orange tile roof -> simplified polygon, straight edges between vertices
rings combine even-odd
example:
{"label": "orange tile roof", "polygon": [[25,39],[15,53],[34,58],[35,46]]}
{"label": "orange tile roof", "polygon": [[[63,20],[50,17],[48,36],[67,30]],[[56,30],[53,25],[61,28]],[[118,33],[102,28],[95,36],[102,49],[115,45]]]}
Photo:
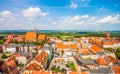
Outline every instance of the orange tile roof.
{"label": "orange tile roof", "polygon": [[57,42],[56,45],[57,46],[65,44],[62,42]]}
{"label": "orange tile roof", "polygon": [[70,48],[73,49],[77,49],[77,44],[70,44]]}
{"label": "orange tile roof", "polygon": [[66,45],[62,42],[57,42],[56,45],[57,48],[64,49],[68,47],[68,45]]}
{"label": "orange tile roof", "polygon": [[41,59],[41,55],[39,55],[34,59],[39,62],[40,60],[41,62],[42,57]]}
{"label": "orange tile roof", "polygon": [[41,74],[41,72],[39,71],[35,71],[31,74]]}
{"label": "orange tile roof", "polygon": [[46,61],[49,55],[48,54],[48,53],[43,50],[35,59],[37,62],[42,62],[40,63],[44,66],[46,63]]}
{"label": "orange tile roof", "polygon": [[113,42],[104,42],[103,45],[113,45]]}
{"label": "orange tile roof", "polygon": [[109,59],[109,62],[117,63],[119,61],[113,57],[109,55],[109,56],[106,57]]}
{"label": "orange tile roof", "polygon": [[25,36],[21,35],[18,35],[18,40],[19,42],[24,41]]}
{"label": "orange tile roof", "polygon": [[26,41],[34,41],[35,37],[36,37],[36,33],[34,32],[27,32],[25,38]]}
{"label": "orange tile roof", "polygon": [[98,44],[102,44],[103,41],[98,39],[95,39],[95,43]]}
{"label": "orange tile roof", "polygon": [[102,47],[101,49],[100,47],[96,45],[92,45],[91,49],[90,50],[94,53],[96,53],[102,51]]}
{"label": "orange tile roof", "polygon": [[74,71],[70,72],[68,73],[70,74],[80,74],[78,72]]}
{"label": "orange tile roof", "polygon": [[39,45],[37,45],[36,48],[38,50],[42,47]]}
{"label": "orange tile roof", "polygon": [[64,63],[65,62],[64,59],[57,59],[58,64],[60,62]]}
{"label": "orange tile roof", "polygon": [[107,65],[107,61],[103,58],[98,58],[100,59],[97,59],[98,64],[101,65],[105,65],[106,66]]}
{"label": "orange tile roof", "polygon": [[42,71],[41,74],[50,74],[50,72],[48,71]]}
{"label": "orange tile roof", "polygon": [[86,56],[86,54],[90,54],[90,51],[89,50],[85,50],[81,52],[83,53],[81,54],[85,54]]}
{"label": "orange tile roof", "polygon": [[8,65],[12,67],[16,67],[16,64],[14,58],[12,58],[10,57],[7,61]]}
{"label": "orange tile roof", "polygon": [[15,34],[11,34],[9,35],[8,36],[8,37],[4,44],[14,43],[13,42],[14,36],[17,36]]}
{"label": "orange tile roof", "polygon": [[80,38],[79,37],[78,42],[81,42],[83,40]]}
{"label": "orange tile roof", "polygon": [[43,72],[39,71],[35,71],[31,74],[50,74],[50,72],[48,71],[41,71]]}
{"label": "orange tile roof", "polygon": [[94,43],[96,41],[93,39],[89,38],[89,40],[87,40],[91,43]]}
{"label": "orange tile roof", "polygon": [[12,56],[17,57],[19,57],[23,55],[21,54],[12,54]]}
{"label": "orange tile roof", "polygon": [[27,70],[32,70],[39,71],[40,69],[39,67],[38,69],[38,64],[35,62],[31,64],[27,67]]}
{"label": "orange tile roof", "polygon": [[41,40],[45,40],[46,35],[44,34],[39,34],[38,37],[38,41]]}
{"label": "orange tile roof", "polygon": [[81,74],[90,74],[86,72],[85,72],[81,72]]}
{"label": "orange tile roof", "polygon": [[120,74],[120,66],[114,66],[113,68],[116,74]]}

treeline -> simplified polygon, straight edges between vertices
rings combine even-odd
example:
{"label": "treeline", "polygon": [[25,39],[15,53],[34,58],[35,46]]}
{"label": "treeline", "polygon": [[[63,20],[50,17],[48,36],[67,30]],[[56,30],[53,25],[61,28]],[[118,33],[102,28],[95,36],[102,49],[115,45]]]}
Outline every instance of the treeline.
{"label": "treeline", "polygon": [[[53,32],[49,33],[46,33],[46,35],[51,36],[57,36],[59,38],[61,36],[67,36],[80,37],[93,37],[91,36],[96,37],[106,37],[106,32]],[[111,37],[120,37],[120,33],[116,33],[112,32],[110,34]]]}
{"label": "treeline", "polygon": [[13,34],[22,35],[26,33],[27,32],[0,32],[0,36],[5,36],[6,35]]}

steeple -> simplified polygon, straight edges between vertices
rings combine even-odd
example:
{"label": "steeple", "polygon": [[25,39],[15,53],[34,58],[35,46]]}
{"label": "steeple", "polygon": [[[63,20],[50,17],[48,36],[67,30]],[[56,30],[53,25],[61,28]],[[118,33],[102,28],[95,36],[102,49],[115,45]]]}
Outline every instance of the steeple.
{"label": "steeple", "polygon": [[110,39],[110,33],[108,31],[106,34],[106,39]]}
{"label": "steeple", "polygon": [[37,30],[35,26],[34,31],[36,34],[37,32]]}
{"label": "steeple", "polygon": [[35,42],[37,42],[37,30],[35,26],[34,30],[35,36]]}

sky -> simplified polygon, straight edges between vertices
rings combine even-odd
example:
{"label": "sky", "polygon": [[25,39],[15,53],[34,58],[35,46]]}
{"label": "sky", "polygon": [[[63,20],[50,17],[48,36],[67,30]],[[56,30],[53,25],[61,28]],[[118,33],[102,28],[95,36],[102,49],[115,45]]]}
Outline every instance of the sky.
{"label": "sky", "polygon": [[0,0],[0,30],[32,30],[36,27],[39,30],[75,30],[90,31],[88,30],[97,31],[107,31],[120,30],[120,0]]}

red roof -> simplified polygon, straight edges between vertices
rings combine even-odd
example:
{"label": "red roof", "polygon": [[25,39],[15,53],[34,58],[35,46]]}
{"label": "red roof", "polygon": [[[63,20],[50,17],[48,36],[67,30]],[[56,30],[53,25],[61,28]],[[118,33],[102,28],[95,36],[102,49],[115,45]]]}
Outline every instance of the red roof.
{"label": "red roof", "polygon": [[35,71],[31,74],[41,74],[41,72],[39,71]]}
{"label": "red roof", "polygon": [[33,70],[38,71],[42,68],[39,67],[38,69],[38,64],[35,62],[31,64],[27,67],[27,70]]}
{"label": "red roof", "polygon": [[100,47],[96,45],[92,45],[91,49],[90,50],[94,53],[96,53],[102,51],[102,47],[101,49]]}
{"label": "red roof", "polygon": [[117,59],[109,55],[110,56],[105,57],[105,58],[110,60],[107,62],[111,62],[116,63],[119,61]]}
{"label": "red roof", "polygon": [[39,34],[38,37],[38,41],[41,40],[45,40],[45,34]]}
{"label": "red roof", "polygon": [[25,38],[26,41],[34,41],[35,37],[36,37],[36,33],[34,32],[27,32]]}
{"label": "red roof", "polygon": [[12,67],[16,67],[16,64],[14,58],[12,58],[10,57],[7,61],[8,65]]}
{"label": "red roof", "polygon": [[98,60],[97,58],[97,61],[99,65],[103,65],[106,66],[107,65],[107,61],[103,58],[99,58]]}
{"label": "red roof", "polygon": [[69,72],[69,74],[80,74],[76,71],[71,71],[73,72]]}
{"label": "red roof", "polygon": [[114,66],[113,68],[116,74],[120,74],[120,66]]}

